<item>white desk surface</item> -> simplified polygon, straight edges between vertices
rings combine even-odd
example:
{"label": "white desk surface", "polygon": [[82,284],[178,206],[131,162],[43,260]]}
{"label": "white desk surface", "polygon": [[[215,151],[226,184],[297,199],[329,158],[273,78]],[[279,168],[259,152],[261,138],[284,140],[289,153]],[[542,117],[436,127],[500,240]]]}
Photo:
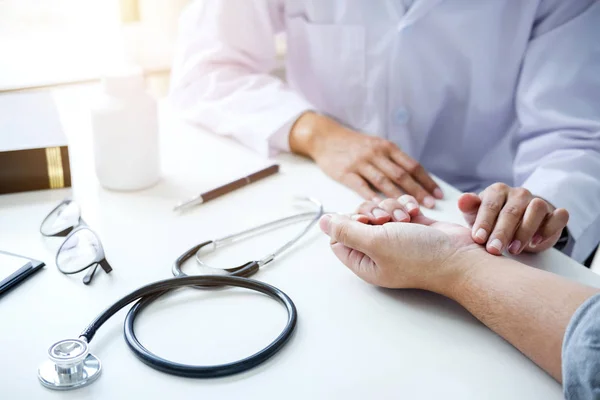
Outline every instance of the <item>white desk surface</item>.
{"label": "white desk surface", "polygon": [[[99,312],[136,287],[171,276],[171,264],[178,255],[196,243],[295,212],[289,200],[296,195],[311,195],[321,200],[329,211],[351,212],[361,199],[324,175],[310,162],[287,154],[279,157],[283,172],[179,216],[170,209],[179,200],[225,180],[259,168],[267,163],[234,142],[182,124],[164,114],[162,124],[163,178],[154,188],[134,193],[112,192],[102,189],[95,180],[87,117],[89,95],[95,88],[71,88],[55,93],[65,129],[71,142],[74,191],[65,189],[0,196],[0,249],[42,259],[48,264],[42,271],[0,299],[0,341],[2,348],[0,399],[63,399],[307,398],[498,399],[562,399],[561,386],[529,360],[454,303],[439,296],[419,291],[383,290],[360,281],[331,254],[327,238],[316,229],[284,257],[261,271],[254,277],[281,288],[294,300],[300,316],[295,334],[281,352],[254,370],[231,377],[206,380],[180,378],[155,371],[138,360],[128,349],[122,337],[124,310],[101,327],[90,347],[104,364],[101,378],[86,388],[69,392],[54,392],[41,387],[36,378],[38,364],[45,359],[48,346],[59,339],[76,337]],[[137,330],[141,341],[157,354],[181,362],[206,364],[230,361],[254,352],[272,340],[285,323],[285,312],[278,304],[261,295],[235,289],[212,292],[182,290],[150,306],[138,319]],[[107,257],[115,270],[108,276],[101,271],[89,287],[82,284],[82,274],[68,277],[58,272],[53,261],[61,238],[43,238],[38,231],[41,220],[59,201],[71,194],[80,203],[84,219],[101,236]],[[228,266],[264,255],[286,237],[278,231],[221,252],[211,259],[215,265]],[[600,287],[600,278],[556,251],[537,256],[521,257],[522,261]],[[459,192],[443,184],[446,197],[430,215],[461,223],[455,201]]]}

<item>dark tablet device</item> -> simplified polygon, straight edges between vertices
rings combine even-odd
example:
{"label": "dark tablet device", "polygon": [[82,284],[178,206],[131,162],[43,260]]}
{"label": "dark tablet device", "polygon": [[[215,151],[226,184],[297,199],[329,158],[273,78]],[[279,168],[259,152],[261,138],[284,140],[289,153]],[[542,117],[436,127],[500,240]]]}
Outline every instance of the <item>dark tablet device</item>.
{"label": "dark tablet device", "polygon": [[41,269],[45,264],[41,261],[36,260],[26,257],[6,252],[0,250],[0,298],[7,292],[21,283]]}

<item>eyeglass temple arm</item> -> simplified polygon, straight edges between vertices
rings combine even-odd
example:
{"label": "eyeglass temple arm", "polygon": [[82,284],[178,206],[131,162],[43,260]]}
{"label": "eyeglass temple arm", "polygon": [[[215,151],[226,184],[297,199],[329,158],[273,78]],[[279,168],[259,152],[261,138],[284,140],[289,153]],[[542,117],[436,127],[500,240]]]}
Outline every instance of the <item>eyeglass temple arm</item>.
{"label": "eyeglass temple arm", "polygon": [[87,273],[86,274],[83,279],[83,283],[87,285],[91,282],[93,278],[98,267],[99,266],[101,266],[103,270],[107,273],[111,272],[112,268],[106,259],[103,259],[94,265],[93,268],[89,268]]}

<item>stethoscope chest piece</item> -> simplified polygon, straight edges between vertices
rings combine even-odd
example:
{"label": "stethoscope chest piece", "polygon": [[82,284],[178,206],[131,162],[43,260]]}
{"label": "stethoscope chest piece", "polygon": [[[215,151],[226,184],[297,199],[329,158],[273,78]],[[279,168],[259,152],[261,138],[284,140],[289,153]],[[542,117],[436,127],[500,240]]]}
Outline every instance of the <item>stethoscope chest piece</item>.
{"label": "stethoscope chest piece", "polygon": [[58,390],[66,390],[78,388],[85,386],[93,382],[100,376],[101,370],[101,364],[99,359],[93,355],[89,353],[88,345],[86,341],[78,339],[66,339],[53,344],[48,351],[48,360],[41,364],[38,370],[38,377],[42,385],[48,388]]}

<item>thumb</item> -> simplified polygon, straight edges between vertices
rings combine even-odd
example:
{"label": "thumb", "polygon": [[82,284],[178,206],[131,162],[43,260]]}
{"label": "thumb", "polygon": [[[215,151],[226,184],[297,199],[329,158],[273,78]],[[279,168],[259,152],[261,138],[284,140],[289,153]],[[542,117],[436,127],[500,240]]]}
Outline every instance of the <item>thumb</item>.
{"label": "thumb", "polygon": [[477,194],[473,193],[465,193],[459,197],[458,202],[458,206],[459,210],[463,213],[463,217],[469,226],[473,225],[476,219],[479,208],[481,204],[481,199]]}
{"label": "thumb", "polygon": [[381,227],[367,225],[363,223],[353,220],[346,216],[337,214],[333,215],[327,214],[320,219],[320,229],[329,236],[334,243],[338,242],[347,247],[358,250],[365,253],[369,250],[375,230]]}

